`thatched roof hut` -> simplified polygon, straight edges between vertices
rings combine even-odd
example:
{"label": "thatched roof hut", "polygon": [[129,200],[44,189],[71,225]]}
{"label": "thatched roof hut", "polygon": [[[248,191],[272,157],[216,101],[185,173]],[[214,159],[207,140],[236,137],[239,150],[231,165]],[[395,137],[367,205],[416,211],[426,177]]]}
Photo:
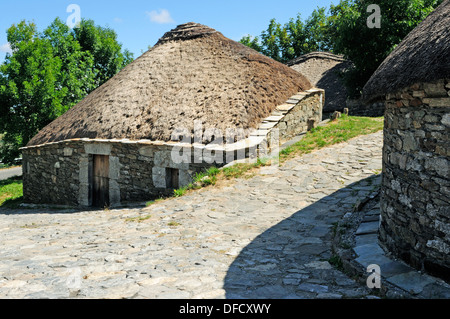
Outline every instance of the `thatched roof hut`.
{"label": "thatched roof hut", "polygon": [[449,78],[450,74],[450,1],[446,0],[405,38],[379,67],[365,86],[363,91],[364,99],[369,100],[373,100],[382,97],[388,93],[392,93],[398,90],[417,82],[430,82],[438,79]]}
{"label": "thatched roof hut", "polygon": [[212,127],[224,130],[229,127],[247,129],[254,128],[279,105],[297,92],[309,90],[312,86],[306,78],[288,67],[260,54],[249,48],[224,36],[219,32],[206,26],[194,23],[188,23],[179,26],[162,37],[155,46],[141,56],[63,115],[43,129],[29,142],[29,146],[76,138],[130,139],[135,140],[146,139],[150,140],[169,141],[174,130],[179,127],[187,128],[193,130],[194,120],[202,121],[205,128]]}
{"label": "thatched roof hut", "polygon": [[280,144],[315,126],[322,120],[323,90],[314,88],[306,78],[292,69],[224,36],[215,30],[199,24],[186,23],[165,34],[152,49],[145,53],[63,115],[40,131],[22,150],[24,177],[24,200],[29,203],[46,203],[101,207],[118,205],[123,202],[148,200],[173,194],[173,190],[189,185],[197,173],[203,172],[212,166],[221,167],[232,162],[265,156]]}
{"label": "thatched roof hut", "polygon": [[351,67],[352,63],[344,58],[343,56],[334,54],[327,52],[312,52],[301,56],[287,63],[291,68],[302,74],[310,81],[312,85],[325,90],[325,99],[324,112],[330,113],[336,111],[341,111],[345,108],[348,94],[341,75],[346,70]]}

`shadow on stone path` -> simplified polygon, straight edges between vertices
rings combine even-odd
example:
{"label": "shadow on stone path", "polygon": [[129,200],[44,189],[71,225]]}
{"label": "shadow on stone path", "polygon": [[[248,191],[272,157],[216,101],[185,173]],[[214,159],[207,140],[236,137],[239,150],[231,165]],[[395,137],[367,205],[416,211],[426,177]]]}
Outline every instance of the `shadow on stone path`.
{"label": "shadow on stone path", "polygon": [[332,250],[332,244],[336,223],[341,220],[346,211],[345,205],[352,193],[361,185],[373,184],[377,178],[373,176],[339,190],[306,207],[264,232],[244,248],[229,268],[225,279],[224,288],[226,292],[226,297],[231,299],[240,298],[250,299],[265,298],[273,299],[300,298],[316,299],[331,298],[358,298],[367,296],[373,292],[359,283],[351,279],[331,265],[329,261],[333,259]]}
{"label": "shadow on stone path", "polygon": [[382,131],[289,160],[275,170],[271,167],[261,168],[253,178],[236,180],[225,186],[206,188],[181,197],[159,202],[147,208],[118,209],[109,211],[57,212],[49,213],[42,209],[0,213],[0,298],[144,298],[148,299],[277,298],[356,298],[371,297],[372,291],[330,265],[333,225],[352,209],[358,200],[371,194],[380,182],[381,160]]}

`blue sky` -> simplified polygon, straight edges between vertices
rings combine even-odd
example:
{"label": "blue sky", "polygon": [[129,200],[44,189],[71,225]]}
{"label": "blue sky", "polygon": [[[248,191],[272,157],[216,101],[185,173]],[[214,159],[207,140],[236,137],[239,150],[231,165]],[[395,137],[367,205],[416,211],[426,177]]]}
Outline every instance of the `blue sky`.
{"label": "blue sky", "polygon": [[67,12],[68,5],[75,4],[79,6],[81,17],[94,20],[96,24],[103,26],[109,26],[117,32],[119,41],[137,57],[150,45],[154,45],[163,34],[180,24],[188,22],[195,22],[207,25],[221,32],[227,37],[237,41],[246,34],[257,35],[267,28],[270,19],[274,18],[281,24],[300,13],[305,20],[316,7],[328,7],[332,3],[337,4],[340,0],[232,0],[224,1],[210,0],[172,1],[146,0],[111,1],[99,0],[17,0],[13,1],[1,0],[0,7],[0,63],[4,60],[8,47],[6,35],[6,31],[13,23],[17,23],[22,20],[35,21],[40,32],[46,27],[58,16],[65,22],[73,12]]}

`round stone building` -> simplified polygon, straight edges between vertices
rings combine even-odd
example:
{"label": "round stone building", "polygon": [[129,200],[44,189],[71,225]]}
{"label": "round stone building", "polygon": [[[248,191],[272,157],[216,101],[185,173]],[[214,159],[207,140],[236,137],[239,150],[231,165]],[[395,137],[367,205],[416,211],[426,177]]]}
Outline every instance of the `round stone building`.
{"label": "round stone building", "polygon": [[347,89],[345,86],[342,75],[347,69],[351,68],[352,63],[340,55],[336,55],[328,52],[311,52],[288,62],[287,65],[307,78],[313,86],[324,89],[326,96],[323,112],[331,114],[336,111],[342,112],[346,107],[348,96]]}
{"label": "round stone building", "polygon": [[320,122],[324,97],[323,90],[315,89],[305,77],[290,68],[224,36],[219,32],[206,26],[194,23],[188,23],[179,26],[164,35],[155,46],[138,58],[60,117],[41,130],[23,149],[24,200],[29,203],[40,203],[103,207],[116,205],[129,201],[143,201],[164,195],[173,194],[173,190],[188,185],[196,174],[212,166],[220,167],[236,160],[257,156],[271,147],[271,140],[287,140]]}
{"label": "round stone building", "polygon": [[414,30],[413,30],[382,64],[365,86],[364,97],[368,101],[383,97],[386,105],[385,117],[383,169],[380,239],[387,249],[419,270],[423,270],[449,280],[450,274],[450,87],[450,0],[446,0]]}

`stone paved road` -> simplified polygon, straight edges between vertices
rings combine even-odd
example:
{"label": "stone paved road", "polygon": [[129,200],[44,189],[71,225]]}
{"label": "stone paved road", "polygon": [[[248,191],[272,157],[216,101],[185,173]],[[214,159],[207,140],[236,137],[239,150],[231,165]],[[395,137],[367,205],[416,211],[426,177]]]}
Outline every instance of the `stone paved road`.
{"label": "stone paved road", "polygon": [[9,178],[22,175],[22,167],[13,167],[15,168],[4,169],[0,170],[0,181],[3,180],[5,180]]}
{"label": "stone paved road", "polygon": [[377,175],[381,168],[382,132],[362,137],[291,160],[275,171],[271,167],[263,168],[253,178],[236,180],[220,187],[210,187],[182,197],[159,202],[148,208],[58,213],[34,210],[0,211],[0,298],[265,298],[358,298],[368,296],[371,292],[329,265],[333,224],[350,211],[357,200],[370,194],[381,181]]}

